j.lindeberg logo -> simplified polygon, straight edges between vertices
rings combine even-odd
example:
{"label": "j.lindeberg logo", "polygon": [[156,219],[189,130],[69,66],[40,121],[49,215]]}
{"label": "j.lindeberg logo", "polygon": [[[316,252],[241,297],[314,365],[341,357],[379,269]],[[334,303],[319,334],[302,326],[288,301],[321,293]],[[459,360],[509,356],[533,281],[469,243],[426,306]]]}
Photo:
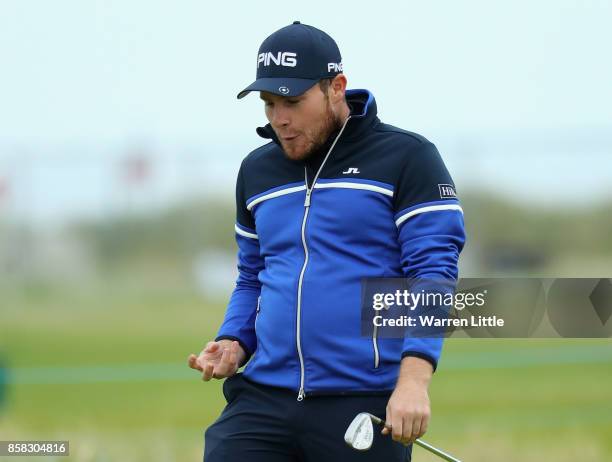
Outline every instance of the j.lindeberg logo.
{"label": "j.lindeberg logo", "polygon": [[264,67],[274,64],[278,66],[293,67],[297,66],[297,54],[294,52],[280,52],[276,53],[268,52],[258,54],[257,68],[262,62]]}
{"label": "j.lindeberg logo", "polygon": [[457,196],[453,185],[449,184],[438,184],[440,196],[442,198],[456,198]]}
{"label": "j.lindeberg logo", "polygon": [[354,167],[351,167],[341,173],[346,174],[359,174],[360,172],[358,168]]}

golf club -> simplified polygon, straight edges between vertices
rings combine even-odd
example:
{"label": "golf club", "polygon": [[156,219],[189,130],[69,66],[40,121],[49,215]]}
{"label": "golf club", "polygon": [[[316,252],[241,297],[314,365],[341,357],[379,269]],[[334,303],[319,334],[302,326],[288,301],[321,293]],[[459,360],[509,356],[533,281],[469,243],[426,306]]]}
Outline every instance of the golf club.
{"label": "golf club", "polygon": [[[385,426],[385,421],[376,416],[366,412],[362,412],[357,415],[350,424],[345,433],[344,438],[346,443],[354,449],[361,451],[365,451],[371,448],[374,436],[373,422],[379,425]],[[442,451],[419,439],[415,439],[415,443],[442,458],[450,462],[460,462],[460,460]]]}

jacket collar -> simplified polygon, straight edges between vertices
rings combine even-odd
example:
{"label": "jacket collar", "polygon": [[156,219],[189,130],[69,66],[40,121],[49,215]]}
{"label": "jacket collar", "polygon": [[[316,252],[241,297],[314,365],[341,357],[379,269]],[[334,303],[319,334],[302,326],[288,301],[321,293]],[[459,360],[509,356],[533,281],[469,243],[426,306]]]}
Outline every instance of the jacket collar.
{"label": "jacket collar", "polygon": [[[357,138],[368,128],[372,125],[379,122],[377,115],[377,107],[375,99],[372,93],[364,89],[346,90],[346,98],[351,110],[350,117],[341,139],[346,140]],[[278,139],[270,124],[265,125],[256,129],[257,134],[263,138],[268,139],[272,139],[276,144],[280,146]]]}

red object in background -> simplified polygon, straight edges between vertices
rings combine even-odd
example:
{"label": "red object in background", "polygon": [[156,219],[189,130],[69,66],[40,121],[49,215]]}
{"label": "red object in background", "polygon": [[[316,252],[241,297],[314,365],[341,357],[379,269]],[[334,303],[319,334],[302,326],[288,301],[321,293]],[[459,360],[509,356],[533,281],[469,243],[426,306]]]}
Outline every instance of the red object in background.
{"label": "red object in background", "polygon": [[150,159],[144,156],[138,155],[127,158],[124,162],[123,167],[123,177],[128,184],[133,185],[141,184],[147,181],[151,174],[151,164]]}
{"label": "red object in background", "polygon": [[8,179],[0,177],[0,203],[1,203],[8,198],[10,192],[9,183]]}

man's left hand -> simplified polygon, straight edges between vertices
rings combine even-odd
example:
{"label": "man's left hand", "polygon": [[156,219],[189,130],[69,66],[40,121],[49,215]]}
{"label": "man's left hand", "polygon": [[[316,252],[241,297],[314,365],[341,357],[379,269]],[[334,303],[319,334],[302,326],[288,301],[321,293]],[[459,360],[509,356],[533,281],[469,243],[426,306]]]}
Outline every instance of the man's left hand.
{"label": "man's left hand", "polygon": [[390,398],[386,408],[386,426],[382,431],[382,435],[392,434],[393,440],[406,445],[423,436],[427,430],[431,415],[428,388],[433,370],[432,366],[426,361],[415,357],[407,357],[403,359],[397,384]]}

